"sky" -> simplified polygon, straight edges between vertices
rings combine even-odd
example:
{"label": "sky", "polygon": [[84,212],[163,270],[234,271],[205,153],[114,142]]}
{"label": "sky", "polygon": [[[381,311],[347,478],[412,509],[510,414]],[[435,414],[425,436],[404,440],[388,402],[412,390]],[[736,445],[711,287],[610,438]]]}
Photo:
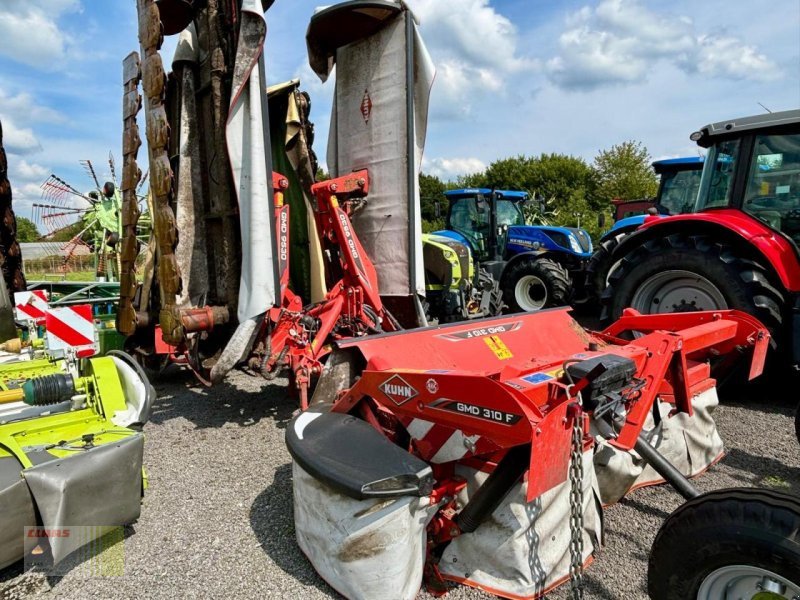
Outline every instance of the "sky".
{"label": "sky", "polygon": [[[643,142],[654,159],[698,154],[688,135],[707,123],[762,112],[759,102],[772,111],[800,108],[800,0],[443,0],[406,0],[420,22],[420,31],[437,68],[432,94],[423,170],[446,179],[481,170],[494,160],[510,156],[558,152],[592,160],[598,151],[631,138]],[[108,178],[107,156],[111,151],[121,165],[121,63],[126,54],[138,48],[135,0],[0,0],[0,112],[17,215],[30,217],[32,203],[40,199],[42,182],[53,172],[81,190],[92,187],[78,160],[91,159],[101,178]],[[322,84],[307,66],[304,31],[319,0],[277,0],[268,12],[267,77],[271,85],[299,76],[302,87],[311,94],[317,153],[324,159],[333,83]],[[177,39],[168,37],[162,52],[168,65]]]}

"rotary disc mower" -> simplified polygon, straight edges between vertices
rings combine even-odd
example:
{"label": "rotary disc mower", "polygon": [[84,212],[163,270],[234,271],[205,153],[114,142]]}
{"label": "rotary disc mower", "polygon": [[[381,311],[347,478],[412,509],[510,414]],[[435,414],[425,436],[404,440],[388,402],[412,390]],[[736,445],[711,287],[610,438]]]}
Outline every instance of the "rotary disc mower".
{"label": "rotary disc mower", "polygon": [[541,312],[341,341],[328,360],[308,409],[295,417],[287,429],[287,444],[293,459],[294,510],[297,541],[322,578],[348,598],[413,598],[423,581],[431,593],[446,593],[448,582],[463,583],[506,598],[535,598],[570,580],[574,597],[582,597],[582,572],[600,546],[602,534],[601,508],[636,487],[666,481],[689,501],[667,520],[654,543],[649,569],[649,592],[652,598],[722,598],[719,589],[737,589],[737,598],[795,598],[800,590],[800,502],[787,495],[757,490],[729,490],[700,495],[689,479],[722,457],[722,444],[710,415],[718,402],[709,360],[733,353],[750,355],[749,377],[760,375],[769,341],[768,331],[753,317],[735,310],[646,316],[630,311],[602,333],[586,332],[561,308]]}

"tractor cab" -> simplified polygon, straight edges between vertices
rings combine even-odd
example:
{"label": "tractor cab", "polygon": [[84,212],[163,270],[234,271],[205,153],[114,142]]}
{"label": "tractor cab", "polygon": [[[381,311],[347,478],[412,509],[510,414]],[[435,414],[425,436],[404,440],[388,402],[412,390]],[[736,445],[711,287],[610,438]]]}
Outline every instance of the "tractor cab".
{"label": "tractor cab", "polygon": [[800,111],[788,111],[794,114],[772,113],[740,121],[729,130],[713,125],[693,135],[700,145],[710,148],[702,178],[700,192],[696,200],[695,211],[700,212],[722,208],[740,210],[779,232],[796,244],[800,243]]}
{"label": "tractor cab", "polygon": [[497,191],[481,188],[450,190],[444,194],[448,201],[448,206],[446,226],[447,230],[456,232],[465,238],[472,250],[475,259],[479,261],[491,260],[495,258],[495,252],[501,255],[506,244],[509,226],[525,226],[525,218],[522,209],[522,204],[528,201],[528,193],[519,191]]}
{"label": "tractor cab", "polygon": [[614,207],[614,225],[611,231],[624,230],[628,231],[641,225],[645,216],[652,214],[665,216],[689,213],[694,210],[703,166],[703,157],[683,157],[652,162],[653,171],[661,178],[655,199],[633,200],[613,199],[612,203]]}

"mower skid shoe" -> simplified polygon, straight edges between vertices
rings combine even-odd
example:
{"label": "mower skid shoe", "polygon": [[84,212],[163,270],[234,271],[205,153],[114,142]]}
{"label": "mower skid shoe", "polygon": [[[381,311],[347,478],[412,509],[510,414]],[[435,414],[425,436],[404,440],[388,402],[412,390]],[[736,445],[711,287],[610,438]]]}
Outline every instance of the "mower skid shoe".
{"label": "mower skid shoe", "polygon": [[295,463],[322,483],[345,495],[357,500],[405,496],[425,496],[431,493],[433,486],[432,467],[394,444],[363,420],[346,414],[329,412],[323,409],[310,409],[297,415],[290,423],[286,433],[286,443]]}
{"label": "mower skid shoe", "polygon": [[401,600],[414,600],[421,586],[426,552],[426,527],[437,509],[437,505],[430,506],[429,499],[411,496],[357,500],[340,493],[311,476],[294,461],[293,466],[294,521],[298,544],[319,575],[338,592],[350,600],[382,600],[386,598]]}

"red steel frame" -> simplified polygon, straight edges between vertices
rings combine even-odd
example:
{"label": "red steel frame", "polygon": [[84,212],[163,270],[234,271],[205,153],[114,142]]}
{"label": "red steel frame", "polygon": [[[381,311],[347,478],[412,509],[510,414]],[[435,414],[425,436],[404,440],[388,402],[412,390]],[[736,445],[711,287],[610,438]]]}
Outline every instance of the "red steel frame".
{"label": "red steel frame", "polygon": [[276,222],[281,288],[280,305],[270,310],[262,332],[267,350],[261,371],[271,374],[287,366],[299,393],[302,410],[308,408],[308,389],[312,377],[322,372],[321,359],[331,351],[330,341],[363,335],[369,332],[398,330],[399,326],[384,308],[378,290],[377,274],[353,229],[348,212],[353,202],[366,196],[369,190],[369,179],[367,171],[363,170],[342,177],[315,184],[311,189],[317,203],[315,215],[318,232],[326,246],[338,255],[341,278],[331,286],[323,301],[303,309],[301,299],[288,288],[289,206],[283,204],[282,193],[276,195]]}

